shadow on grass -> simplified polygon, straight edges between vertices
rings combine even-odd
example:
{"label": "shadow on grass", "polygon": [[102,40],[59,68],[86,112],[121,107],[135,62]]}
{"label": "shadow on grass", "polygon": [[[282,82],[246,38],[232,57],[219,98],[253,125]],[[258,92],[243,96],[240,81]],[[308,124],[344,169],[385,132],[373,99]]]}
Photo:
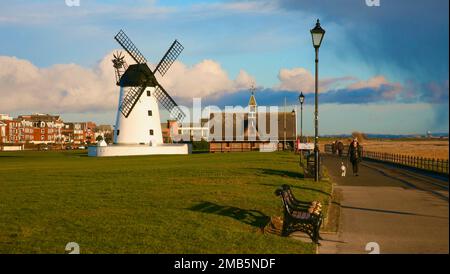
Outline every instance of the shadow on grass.
{"label": "shadow on grass", "polygon": [[64,156],[71,157],[88,157],[87,151],[74,151],[69,150],[67,151],[62,151],[62,153]]}
{"label": "shadow on grass", "polygon": [[0,158],[23,158],[23,156],[19,155],[21,156],[15,155],[1,155],[0,153]]}
{"label": "shadow on grass", "polygon": [[193,211],[212,214],[229,217],[237,220],[246,224],[259,228],[263,229],[268,223],[270,221],[270,217],[257,210],[246,210],[231,206],[226,206],[220,205],[205,201],[207,202],[202,202],[187,209]]}
{"label": "shadow on grass", "polygon": [[192,154],[208,154],[209,152],[209,150],[205,151],[200,151],[202,150],[194,151],[196,150],[192,151]]}
{"label": "shadow on grass", "polygon": [[303,173],[297,172],[283,170],[267,169],[254,169],[260,171],[262,174],[267,175],[272,175],[276,176],[287,177],[295,179],[303,179],[304,177]]}

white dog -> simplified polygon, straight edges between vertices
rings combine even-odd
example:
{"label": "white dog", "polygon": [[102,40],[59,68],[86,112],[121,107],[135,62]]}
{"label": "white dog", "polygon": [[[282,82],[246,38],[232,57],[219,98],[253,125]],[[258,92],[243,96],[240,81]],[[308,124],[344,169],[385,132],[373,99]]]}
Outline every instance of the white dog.
{"label": "white dog", "polygon": [[341,165],[341,176],[344,177],[346,176],[346,165],[345,167],[344,162],[342,162]]}

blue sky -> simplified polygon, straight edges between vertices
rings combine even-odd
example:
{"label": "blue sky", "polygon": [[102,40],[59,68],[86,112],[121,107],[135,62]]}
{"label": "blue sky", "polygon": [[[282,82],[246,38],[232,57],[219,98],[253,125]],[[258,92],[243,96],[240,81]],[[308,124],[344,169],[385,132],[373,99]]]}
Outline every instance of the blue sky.
{"label": "blue sky", "polygon": [[[65,0],[33,1],[18,1],[0,0],[0,31],[2,38],[0,45],[0,79],[7,84],[0,88],[0,95],[10,99],[0,101],[0,113],[48,112],[61,113],[68,119],[86,119],[104,123],[113,123],[118,94],[112,85],[114,75],[104,68],[112,51],[119,48],[112,38],[119,29],[123,28],[152,63],[158,62],[174,38],[180,39],[185,48],[180,58],[180,64],[167,74],[165,86],[180,103],[188,105],[192,97],[202,97],[204,104],[216,104],[220,106],[246,104],[248,100],[248,87],[252,82],[258,87],[257,100],[260,105],[282,105],[285,97],[292,109],[300,90],[307,94],[305,114],[305,131],[312,133],[312,111],[308,111],[313,101],[311,81],[314,69],[314,53],[309,32],[318,17],[327,31],[320,52],[321,105],[320,110],[321,134],[346,133],[357,130],[374,133],[423,133],[428,130],[448,132],[449,2],[445,0],[380,0],[380,7],[368,7],[365,0],[332,0],[296,1],[292,0],[230,1],[157,1],[143,0],[121,1],[80,0],[80,7],[67,7]],[[21,73],[35,75],[34,81],[22,78]]]}

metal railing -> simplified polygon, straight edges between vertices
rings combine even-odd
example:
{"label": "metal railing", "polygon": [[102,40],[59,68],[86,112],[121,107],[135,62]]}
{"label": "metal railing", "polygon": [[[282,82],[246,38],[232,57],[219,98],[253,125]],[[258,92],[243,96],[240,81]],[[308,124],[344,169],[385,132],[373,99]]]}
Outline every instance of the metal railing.
{"label": "metal railing", "polygon": [[[399,154],[387,153],[382,152],[364,151],[364,148],[362,152],[362,157],[368,159],[384,162],[395,164],[399,166],[411,167],[423,170],[444,174],[449,174],[449,163],[448,159],[437,159],[422,157]],[[333,153],[331,144],[325,144],[325,153],[331,154]],[[344,146],[344,150],[342,156],[347,156],[348,150],[348,146]]]}

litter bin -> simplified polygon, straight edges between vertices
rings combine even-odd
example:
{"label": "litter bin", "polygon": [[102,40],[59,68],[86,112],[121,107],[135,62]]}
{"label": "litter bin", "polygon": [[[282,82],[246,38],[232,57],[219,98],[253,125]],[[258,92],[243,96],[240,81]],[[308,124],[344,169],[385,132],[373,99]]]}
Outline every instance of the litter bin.
{"label": "litter bin", "polygon": [[[307,157],[307,162],[306,167],[304,170],[304,177],[307,178],[314,178],[315,176],[315,168],[314,153],[310,153]],[[319,153],[319,179],[323,178],[322,177],[322,165],[321,156]]]}

